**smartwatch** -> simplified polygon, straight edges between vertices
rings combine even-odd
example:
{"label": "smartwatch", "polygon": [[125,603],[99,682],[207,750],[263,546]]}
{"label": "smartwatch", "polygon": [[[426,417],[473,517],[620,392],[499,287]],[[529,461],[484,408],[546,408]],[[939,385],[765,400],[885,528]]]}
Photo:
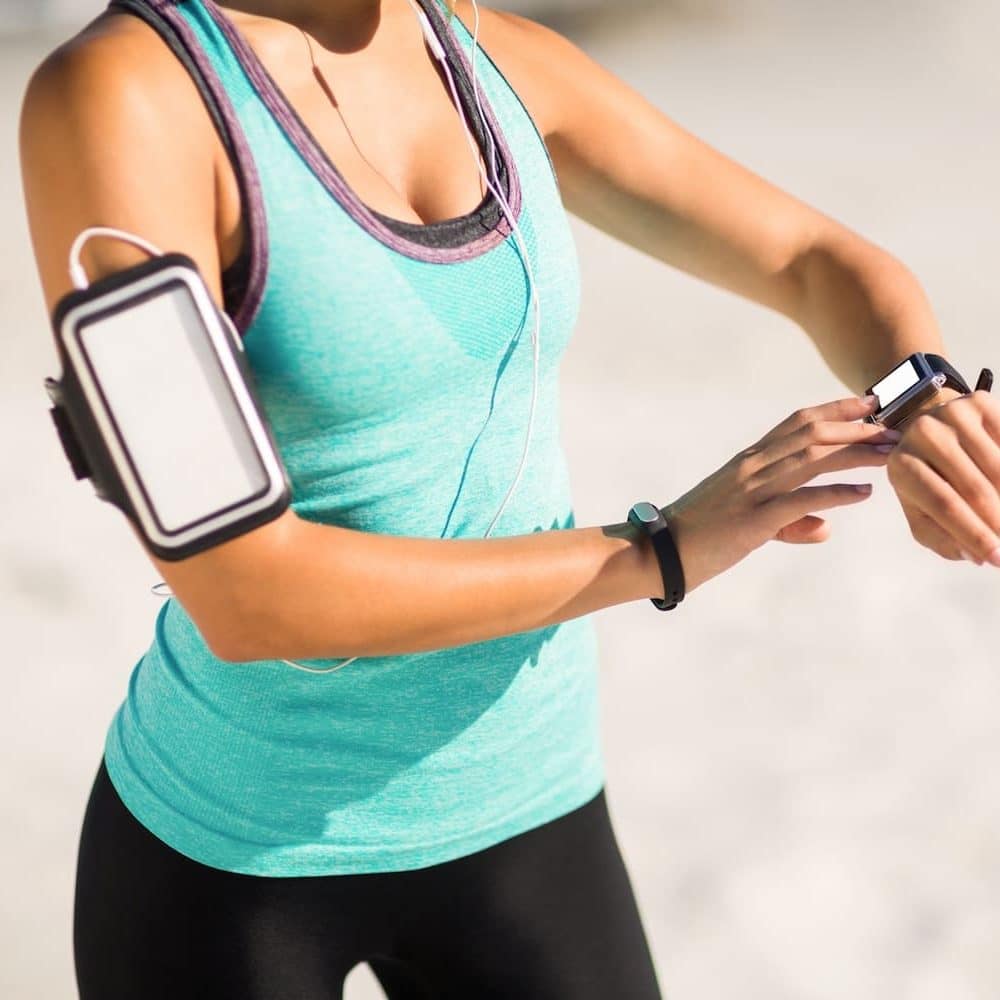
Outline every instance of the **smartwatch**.
{"label": "smartwatch", "polygon": [[628,522],[644,531],[649,535],[658,560],[663,581],[665,598],[649,598],[656,608],[662,611],[674,609],[685,597],[685,582],[681,560],[667,521],[660,509],[650,502],[643,501],[633,504],[628,513]]}
{"label": "smartwatch", "polygon": [[972,391],[964,379],[948,361],[936,354],[918,352],[911,355],[868,389],[866,393],[875,395],[878,399],[878,408],[865,418],[865,422],[880,424],[887,427],[897,427],[916,413],[924,403],[935,396],[944,387],[950,387],[963,394],[968,394]]}

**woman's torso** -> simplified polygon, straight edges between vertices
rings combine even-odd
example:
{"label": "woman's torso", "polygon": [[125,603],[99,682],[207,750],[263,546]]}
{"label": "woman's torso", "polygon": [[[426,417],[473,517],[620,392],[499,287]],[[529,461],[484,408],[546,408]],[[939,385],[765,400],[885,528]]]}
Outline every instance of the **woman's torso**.
{"label": "woman's torso", "polygon": [[[110,775],[125,803],[146,826],[180,852],[215,867],[261,875],[303,875],[415,868],[467,854],[570,811],[594,795],[602,783],[596,689],[596,637],[589,616],[524,634],[429,653],[360,659],[334,674],[310,675],[273,660],[236,665],[214,658],[180,603],[171,597],[158,613],[153,641],[133,671],[127,695],[109,727],[105,750]],[[437,226],[413,227],[372,210],[342,176],[246,43],[248,39],[211,0],[153,4],[219,87],[241,139],[250,196],[244,214],[250,258],[232,303],[260,397],[293,485],[292,507],[303,518],[364,531],[426,537],[482,537],[518,468],[532,393],[532,326],[523,265],[495,204]],[[574,527],[571,487],[559,434],[558,372],[579,311],[579,278],[573,241],[544,144],[517,97],[493,64],[482,56],[476,61],[481,90],[501,152],[502,181],[527,245],[542,309],[537,407],[527,466],[494,536]],[[435,0],[422,0],[460,74],[472,39],[457,19],[448,30]]]}

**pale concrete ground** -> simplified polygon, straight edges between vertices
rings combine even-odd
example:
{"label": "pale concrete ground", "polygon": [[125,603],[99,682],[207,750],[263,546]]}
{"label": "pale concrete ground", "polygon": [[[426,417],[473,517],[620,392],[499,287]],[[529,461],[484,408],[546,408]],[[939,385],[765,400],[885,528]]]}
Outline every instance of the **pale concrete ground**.
{"label": "pale concrete ground", "polygon": [[[877,472],[875,495],[866,505],[833,513],[834,537],[827,545],[798,549],[774,544],[696,593],[674,614],[662,616],[644,602],[599,613],[610,802],[667,994],[676,1000],[992,1000],[1000,995],[1000,737],[997,657],[1000,572],[940,561],[913,543],[883,476]],[[930,293],[954,360],[970,373],[986,362],[999,369],[1000,147],[997,130],[999,8],[990,0],[803,3],[755,0],[714,16],[626,15],[617,5],[579,36],[585,47],[697,134],[769,179],[889,248],[915,269]],[[0,44],[0,297],[4,322],[0,571],[7,690],[0,707],[3,766],[0,793],[0,995],[21,1000],[73,996],[70,919],[76,836],[108,721],[148,640],[159,601],[147,592],[157,578],[115,512],[73,481],[50,426],[40,379],[57,371],[24,232],[14,145],[16,110],[26,75],[52,38]],[[564,428],[581,526],[619,520],[637,497],[663,502],[688,488],[795,408],[846,394],[798,329],[781,317],[667,269],[578,225],[585,293],[582,321],[564,367]],[[380,994],[361,970],[347,989],[351,1000],[369,1000]]]}

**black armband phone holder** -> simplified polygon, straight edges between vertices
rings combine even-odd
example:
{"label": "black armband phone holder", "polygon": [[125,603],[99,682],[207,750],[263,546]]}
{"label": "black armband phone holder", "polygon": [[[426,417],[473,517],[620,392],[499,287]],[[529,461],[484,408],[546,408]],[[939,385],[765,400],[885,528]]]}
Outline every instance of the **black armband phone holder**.
{"label": "black armband phone holder", "polygon": [[279,516],[290,505],[291,485],[272,432],[264,416],[239,334],[215,305],[193,259],[170,252],[121,271],[63,297],[54,307],[52,321],[62,372],[61,379],[45,378],[44,386],[53,405],[50,414],[75,478],[90,478],[97,496],[119,508],[132,521],[150,552],[165,560],[179,560],[236,537]]}

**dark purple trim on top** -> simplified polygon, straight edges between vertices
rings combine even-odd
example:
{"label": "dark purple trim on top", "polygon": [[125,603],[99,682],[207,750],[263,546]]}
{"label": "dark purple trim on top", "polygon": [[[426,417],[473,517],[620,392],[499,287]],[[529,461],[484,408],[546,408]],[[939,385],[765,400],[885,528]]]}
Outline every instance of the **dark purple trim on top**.
{"label": "dark purple trim on top", "polygon": [[[212,0],[199,0],[227,40],[260,98],[314,174],[354,220],[373,236],[392,249],[412,258],[433,263],[452,263],[473,259],[503,242],[511,233],[511,227],[502,211],[494,228],[467,244],[451,247],[435,247],[415,242],[387,227],[355,193],[315,141],[240,31]],[[488,125],[495,138],[497,151],[506,168],[508,176],[508,202],[515,220],[519,220],[522,202],[521,186],[512,153],[486,95],[480,89],[480,98]],[[471,86],[471,65],[463,48],[435,6],[434,0],[420,1],[433,28],[454,62],[458,61]],[[172,0],[150,0],[159,4],[169,4]]]}
{"label": "dark purple trim on top", "polygon": [[246,223],[249,248],[249,272],[245,292],[232,320],[241,336],[245,334],[255,319],[262,301],[268,266],[269,246],[265,210],[259,176],[244,132],[226,91],[214,68],[186,19],[176,11],[174,0],[145,0],[174,30],[202,74],[223,118],[239,162],[233,165],[238,177],[242,174],[248,203],[244,207],[244,219]]}

